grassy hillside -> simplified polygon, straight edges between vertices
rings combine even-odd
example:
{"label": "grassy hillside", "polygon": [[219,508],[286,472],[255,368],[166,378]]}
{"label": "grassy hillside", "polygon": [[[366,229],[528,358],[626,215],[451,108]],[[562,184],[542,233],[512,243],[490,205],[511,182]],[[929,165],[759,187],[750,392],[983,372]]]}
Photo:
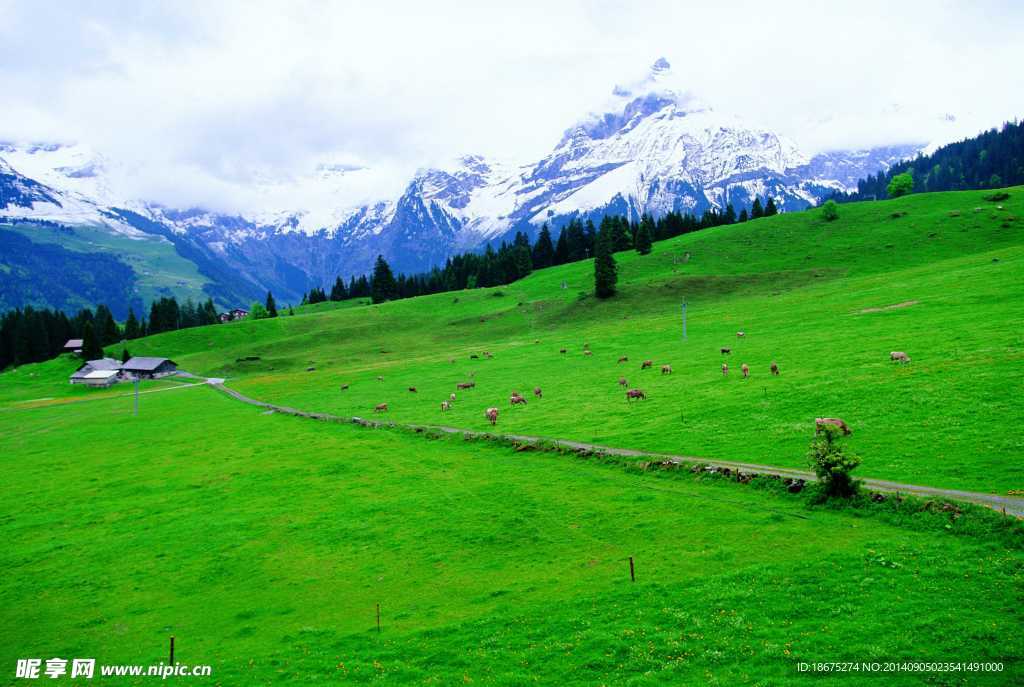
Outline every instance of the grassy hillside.
{"label": "grassy hillside", "polygon": [[[28,656],[95,656],[100,663],[156,663],[165,659],[168,635],[176,636],[178,661],[213,665],[213,678],[196,683],[234,685],[331,682],[389,684],[775,684],[816,679],[797,672],[797,662],[822,660],[1001,660],[1004,673],[972,676],[970,684],[1007,684],[1020,680],[1024,654],[1019,603],[1024,553],[968,533],[972,515],[951,521],[942,513],[917,524],[806,507],[802,498],[690,475],[629,472],[616,466],[456,439],[439,440],[264,414],[201,386],[143,396],[140,417],[131,417],[131,399],[117,398],[0,410],[0,459],[4,473],[0,597],[0,665]],[[900,675],[885,684],[916,684],[920,676]],[[382,604],[382,633],[375,631],[375,604]],[[629,580],[628,556],[636,560],[637,582]]]}
{"label": "grassy hillside", "polygon": [[[591,297],[592,265],[588,262],[544,270],[508,287],[445,294],[376,306],[336,309],[319,314],[170,333],[134,343],[132,352],[170,355],[192,372],[231,377],[233,385],[251,395],[308,409],[366,416],[377,403],[388,402],[391,419],[483,428],[485,407],[502,407],[499,430],[594,441],[612,445],[800,467],[816,415],[842,416],[854,429],[849,445],[864,457],[863,474],[929,485],[998,491],[1024,488],[1021,456],[1024,434],[1014,400],[1024,387],[1024,190],[1011,187],[1009,200],[991,204],[978,192],[924,194],[891,201],[843,205],[839,220],[826,223],[817,211],[789,214],[701,232],[656,244],[653,255],[619,254],[620,295],[604,303]],[[473,373],[477,388],[459,396],[453,411],[441,416],[438,403]],[[507,405],[510,391],[529,392],[535,385],[544,388],[544,400],[511,410]],[[616,381],[622,376],[648,393],[648,401],[628,406]],[[901,367],[888,361],[890,350],[907,351],[913,363]],[[688,339],[681,338],[680,304],[688,302]],[[494,360],[469,359],[485,350],[494,352]],[[655,370],[639,371],[642,359],[653,359]],[[661,377],[659,365],[672,364],[674,375]],[[771,378],[767,368],[775,360],[782,376]],[[751,366],[750,380],[738,374],[742,362]],[[727,378],[719,370],[724,359],[732,369]],[[734,350],[728,358],[718,352],[725,345]],[[583,357],[585,342],[595,354]]]}

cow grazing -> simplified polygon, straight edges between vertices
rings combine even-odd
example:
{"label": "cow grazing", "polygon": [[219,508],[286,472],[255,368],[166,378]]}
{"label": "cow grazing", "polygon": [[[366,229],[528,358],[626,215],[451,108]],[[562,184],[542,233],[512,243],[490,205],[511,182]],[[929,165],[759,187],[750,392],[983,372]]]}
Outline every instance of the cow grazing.
{"label": "cow grazing", "polygon": [[672,369],[671,365],[666,364],[661,366],[661,374],[663,375],[667,375],[672,373]]}
{"label": "cow grazing", "polygon": [[377,381],[382,382],[383,382],[384,379],[383,376],[377,376]]}
{"label": "cow grazing", "polygon": [[749,378],[749,366],[745,363],[741,365],[741,371],[744,378]]}
{"label": "cow grazing", "polygon": [[583,345],[584,350],[589,348],[589,344],[585,342]]}
{"label": "cow grazing", "polygon": [[486,419],[489,420],[492,426],[496,424],[498,417],[498,408],[494,407],[486,408],[485,415]]}
{"label": "cow grazing", "polygon": [[484,357],[488,359],[492,359],[493,357],[493,355],[488,351],[484,351],[483,354]]}
{"label": "cow grazing", "polygon": [[456,399],[456,395],[453,391],[453,393],[450,393],[449,400],[450,402],[454,402]]}
{"label": "cow grazing", "polygon": [[627,356],[623,356],[618,358],[617,363],[621,363],[628,362],[628,358]]}
{"label": "cow grazing", "polygon": [[770,366],[770,370],[772,375],[777,377],[780,373],[777,363],[773,362],[772,362]]}
{"label": "cow grazing", "polygon": [[342,384],[340,388],[342,391],[350,389],[349,388],[349,384],[345,383],[347,384]]}
{"label": "cow grazing", "polygon": [[540,387],[536,387],[533,389],[533,393],[536,398],[542,398],[542,390]]}
{"label": "cow grazing", "polygon": [[382,413],[388,411],[388,403],[380,403],[375,406],[374,412],[378,413]]}
{"label": "cow grazing", "polygon": [[518,404],[526,405],[527,401],[524,397],[518,394],[514,394],[510,396],[510,405],[514,406]]}
{"label": "cow grazing", "polygon": [[562,348],[558,351],[562,354],[568,353],[566,348]]}
{"label": "cow grazing", "polygon": [[643,360],[641,366],[640,370],[651,368],[653,364],[653,360]]}
{"label": "cow grazing", "polygon": [[722,372],[723,376],[727,376],[728,374],[728,368],[729,370],[727,363],[723,363],[722,366]]}
{"label": "cow grazing", "polygon": [[471,389],[475,387],[475,382],[462,382],[457,384],[457,390],[462,390]]}
{"label": "cow grazing", "polygon": [[470,359],[479,359],[479,356],[476,354],[472,354],[468,357],[470,357]]}
{"label": "cow grazing", "polygon": [[737,338],[742,338],[745,336],[745,332],[743,331],[738,331],[736,334]]}
{"label": "cow grazing", "polygon": [[417,388],[413,386],[409,386],[411,387],[408,387],[408,391],[412,393],[417,393]]}
{"label": "cow grazing", "polygon": [[848,435],[852,434],[852,431],[842,419],[836,418],[815,418],[815,434],[819,433],[826,426],[830,425],[835,427],[842,431],[844,435]]}
{"label": "cow grazing", "polygon": [[618,381],[618,384],[622,387],[626,387],[628,386],[628,382],[625,377],[620,377]]}
{"label": "cow grazing", "polygon": [[646,395],[642,390],[638,389],[630,389],[626,391],[626,398],[627,402],[634,399],[639,400],[646,400]]}
{"label": "cow grazing", "polygon": [[444,412],[449,410],[451,406],[449,401],[442,401],[441,404],[441,411]]}
{"label": "cow grazing", "polygon": [[449,361],[450,364],[453,364],[457,361],[453,358],[450,358]]}
{"label": "cow grazing", "polygon": [[592,356],[592,351],[588,350],[584,350],[583,352],[584,356]]}
{"label": "cow grazing", "polygon": [[906,353],[901,351],[895,351],[890,353],[890,357],[891,361],[898,362],[902,364],[910,362],[910,359]]}
{"label": "cow grazing", "polygon": [[727,347],[723,347],[719,349],[722,355],[726,355],[731,354],[731,348]]}

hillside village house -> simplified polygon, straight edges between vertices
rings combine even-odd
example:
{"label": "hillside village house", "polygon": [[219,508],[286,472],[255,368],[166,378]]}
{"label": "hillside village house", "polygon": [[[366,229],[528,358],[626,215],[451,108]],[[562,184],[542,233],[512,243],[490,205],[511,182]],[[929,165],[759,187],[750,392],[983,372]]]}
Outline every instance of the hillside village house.
{"label": "hillside village house", "polygon": [[[109,386],[120,380],[122,364],[113,358],[103,358],[95,360],[88,361],[79,367],[75,372],[70,375],[69,382],[73,384],[86,384],[92,386]],[[94,374],[100,372],[113,374]]]}
{"label": "hillside village house", "polygon": [[174,374],[177,370],[176,363],[166,358],[152,357],[133,357],[121,366],[124,375],[142,379],[155,379]]}
{"label": "hillside village house", "polygon": [[220,314],[220,322],[225,323],[234,320],[242,319],[246,318],[249,314],[247,310],[239,308],[235,308],[227,312]]}
{"label": "hillside village house", "polygon": [[80,355],[82,351],[83,345],[83,339],[69,339],[65,344],[63,348],[64,352],[69,352]]}

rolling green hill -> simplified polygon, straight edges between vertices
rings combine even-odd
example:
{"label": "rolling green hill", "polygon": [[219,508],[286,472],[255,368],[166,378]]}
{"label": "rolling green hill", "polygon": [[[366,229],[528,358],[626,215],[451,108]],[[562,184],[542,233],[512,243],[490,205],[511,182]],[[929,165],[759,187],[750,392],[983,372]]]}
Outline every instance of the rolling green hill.
{"label": "rolling green hill", "polygon": [[[136,418],[129,386],[90,391],[65,383],[75,361],[63,358],[0,373],[0,538],[1,664],[12,666],[19,657],[95,656],[100,663],[158,664],[174,634],[178,661],[213,665],[213,676],[195,684],[557,684],[561,685],[800,684],[1016,684],[1022,680],[1021,594],[1024,581],[1021,523],[978,508],[900,510],[893,500],[870,507],[819,506],[764,479],[745,485],[687,471],[641,470],[620,461],[518,450],[501,444],[303,420],[243,405],[201,384],[145,382]],[[812,210],[691,234],[655,245],[652,255],[619,254],[620,293],[604,303],[592,298],[590,262],[541,271],[508,287],[451,293],[373,306],[299,308],[295,316],[183,330],[129,342],[132,354],[169,356],[192,373],[229,377],[228,385],[257,398],[315,411],[370,417],[374,404],[388,402],[387,419],[485,429],[488,405],[502,409],[496,430],[586,440],[617,446],[802,467],[816,415],[840,415],[854,428],[846,444],[864,458],[863,474],[921,484],[1002,492],[1022,488],[1020,391],[1024,374],[1024,237],[1021,230],[1024,188],[1011,188],[1009,200],[988,204],[979,192],[937,194],[841,207],[838,221],[826,222]],[[1001,672],[895,673],[877,677],[800,673],[799,662],[844,661],[994,661]],[[442,414],[438,404],[470,377],[477,383]],[[618,377],[648,392],[647,401],[627,404]],[[680,303],[688,302],[688,338],[681,337]],[[529,396],[526,407],[508,407],[513,389]],[[910,365],[890,363],[891,350],[907,351]]]}
{"label": "rolling green hill", "polygon": [[[390,419],[483,428],[485,407],[501,407],[499,430],[585,440],[609,445],[800,467],[815,416],[841,416],[855,429],[849,445],[864,457],[864,474],[934,486],[1003,491],[1024,486],[1021,456],[1024,439],[1013,397],[1024,389],[1024,202],[1024,188],[1011,188],[1006,202],[986,202],[983,192],[924,194],[892,201],[843,205],[840,219],[826,223],[816,211],[789,214],[695,233],[657,244],[652,255],[619,254],[619,295],[603,303],[591,296],[591,262],[543,270],[511,286],[438,295],[381,305],[169,333],[134,343],[132,352],[168,355],[194,373],[231,377],[235,388],[260,399],[344,415],[367,415],[377,403],[388,402]],[[478,387],[460,396],[451,412],[441,416],[439,403],[472,373]],[[544,400],[511,410],[507,405],[510,391],[530,392],[535,385],[544,389]],[[647,402],[628,405],[616,381],[622,376],[649,394]],[[899,367],[888,360],[892,350],[907,351],[913,363]],[[688,302],[688,339],[681,339],[680,305]],[[767,368],[777,361],[782,375],[772,378]],[[738,374],[743,362],[752,368],[749,380]],[[658,374],[660,364],[672,364],[672,376]],[[654,370],[640,371],[643,359],[654,360]],[[469,359],[488,349],[494,359]],[[720,370],[723,360],[732,367],[728,378]]]}

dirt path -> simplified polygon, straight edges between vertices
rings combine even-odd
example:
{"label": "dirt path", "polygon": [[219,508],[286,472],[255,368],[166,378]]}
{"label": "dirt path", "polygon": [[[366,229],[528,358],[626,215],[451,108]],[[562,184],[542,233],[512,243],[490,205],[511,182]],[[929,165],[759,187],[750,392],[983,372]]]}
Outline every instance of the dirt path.
{"label": "dirt path", "polygon": [[[416,430],[432,430],[476,437],[489,437],[525,443],[543,442],[567,449],[598,451],[613,456],[655,459],[674,463],[702,464],[746,472],[812,481],[816,481],[815,475],[809,471],[750,463],[611,447],[577,441],[516,434],[495,434],[439,425],[423,425],[382,422],[356,417],[344,417],[323,413],[308,412],[255,400],[217,382],[209,385],[242,402],[293,416],[332,422],[351,423],[373,427],[397,427]],[[926,498],[936,498],[973,503],[994,509],[1019,518],[1024,517],[1024,498],[907,484],[885,480],[863,478],[863,484],[871,491],[903,494]]]}

